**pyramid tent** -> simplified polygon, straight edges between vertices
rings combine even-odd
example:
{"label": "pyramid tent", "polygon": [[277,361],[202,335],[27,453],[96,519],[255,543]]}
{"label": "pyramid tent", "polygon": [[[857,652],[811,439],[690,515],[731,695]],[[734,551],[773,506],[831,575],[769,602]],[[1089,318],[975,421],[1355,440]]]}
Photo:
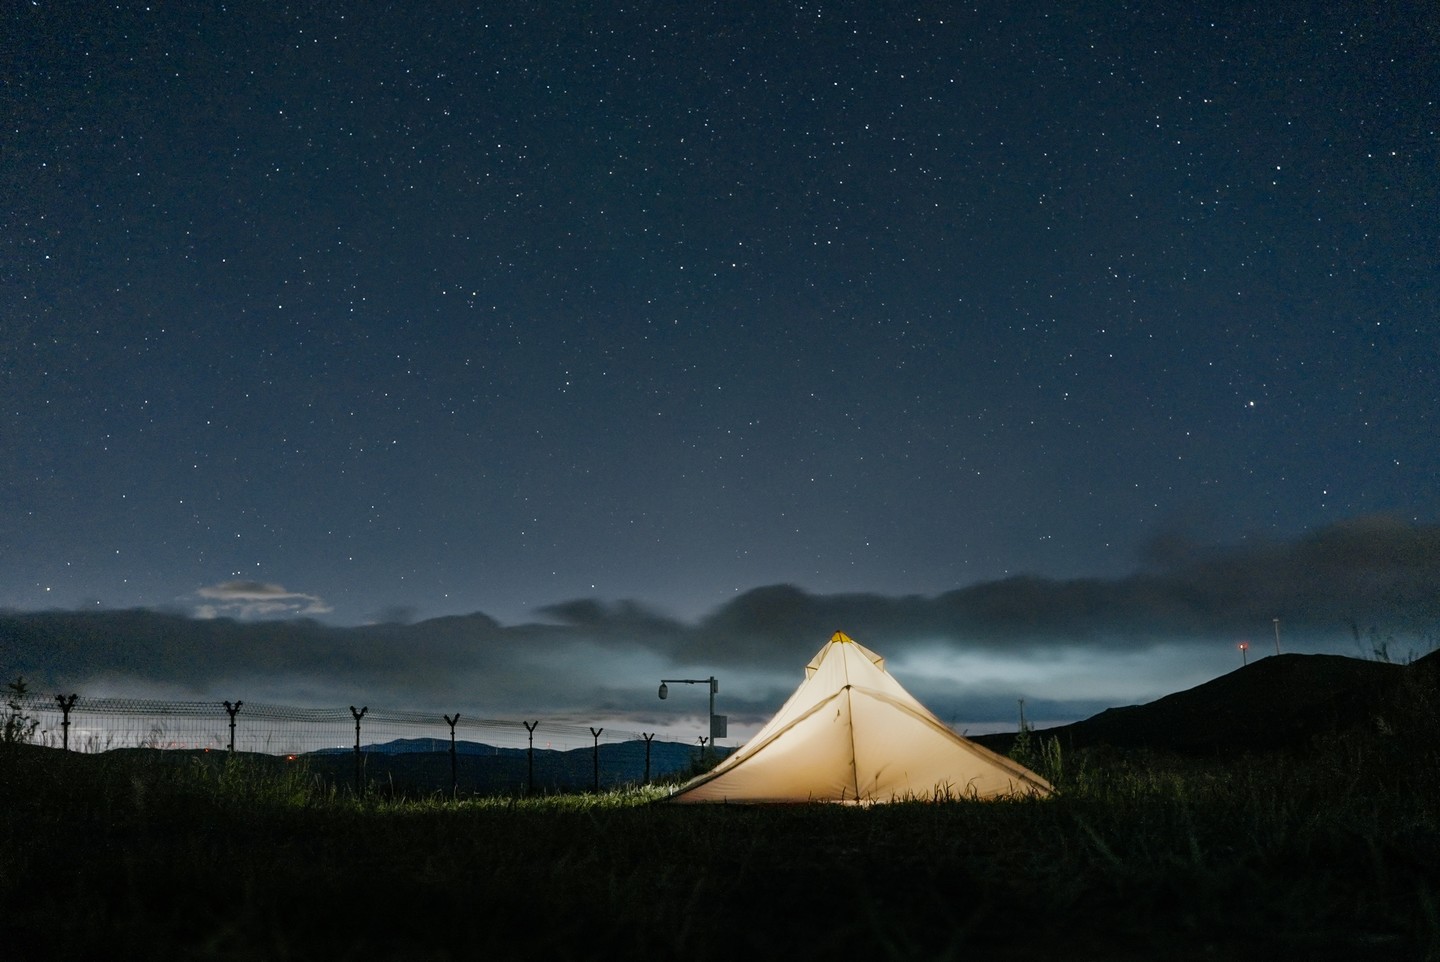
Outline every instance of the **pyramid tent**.
{"label": "pyramid tent", "polygon": [[765,726],[741,748],[710,771],[679,787],[666,801],[681,803],[891,802],[910,799],[991,798],[1025,794],[1048,794],[1052,788],[1044,779],[1015,762],[962,737],[941,722],[885,671],[883,658],[838,631],[806,667],[806,679]]}

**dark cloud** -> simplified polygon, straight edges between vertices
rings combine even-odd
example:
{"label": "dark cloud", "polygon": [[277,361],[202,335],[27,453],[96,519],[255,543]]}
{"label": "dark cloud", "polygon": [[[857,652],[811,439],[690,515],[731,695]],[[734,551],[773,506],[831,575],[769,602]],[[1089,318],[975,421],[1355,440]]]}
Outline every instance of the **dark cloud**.
{"label": "dark cloud", "polygon": [[918,628],[934,620],[934,601],[917,596],[893,598],[876,594],[857,593],[814,595],[792,585],[771,585],[750,590],[705,617],[691,633],[686,655],[731,664],[794,665],[796,658],[808,658],[836,629],[856,637],[884,638],[915,637]]}
{"label": "dark cloud", "polygon": [[[1293,650],[1354,635],[1395,640],[1395,650],[1433,648],[1440,628],[1440,528],[1368,517],[1317,531],[1297,540],[1156,551],[1146,569],[1126,578],[1057,580],[1021,576],[979,584],[933,597],[862,594],[815,595],[789,585],[764,586],[745,593],[690,625],[635,602],[579,599],[543,609],[545,621],[507,626],[484,614],[341,628],[306,619],[269,620],[201,619],[148,610],[25,613],[0,611],[0,666],[47,686],[79,686],[90,680],[156,682],[204,693],[304,678],[307,691],[361,692],[402,705],[467,700],[465,704],[562,705],[583,701],[614,707],[649,696],[652,673],[676,665],[745,674],[749,691],[729,692],[737,707],[763,711],[763,701],[784,696],[802,663],[837,629],[891,657],[939,651],[1055,665],[1065,651],[1213,650],[1217,641],[1267,637],[1278,616]],[[279,586],[234,582],[214,590],[228,599],[296,597]]]}
{"label": "dark cloud", "polygon": [[418,618],[419,610],[416,606],[402,605],[392,605],[379,610],[371,616],[370,621],[376,624],[405,625],[413,623]]}
{"label": "dark cloud", "polygon": [[[721,607],[692,628],[676,628],[666,654],[725,665],[792,665],[836,629],[894,650],[920,643],[1016,653],[1066,648],[1137,650],[1162,645],[1206,644],[1268,632],[1278,616],[1290,635],[1329,640],[1364,626],[1411,638],[1418,647],[1433,645],[1440,611],[1440,527],[1410,525],[1386,519],[1362,519],[1288,543],[1270,542],[1221,547],[1172,542],[1165,552],[1152,554],[1147,570],[1119,579],[1059,579],[1023,576],[978,584],[933,597],[862,594],[815,595],[788,584],[753,589]],[[596,610],[585,624],[593,630],[604,623]]]}
{"label": "dark cloud", "polygon": [[1292,542],[1260,542],[1227,547],[1173,544],[1164,552],[1151,554],[1149,569],[1124,578],[1063,580],[1022,576],[966,587],[931,598],[856,594],[815,596],[789,585],[752,590],[708,616],[695,631],[698,649],[729,662],[789,658],[797,638],[817,638],[838,627],[857,637],[883,638],[890,645],[933,640],[968,648],[1020,651],[1064,647],[1142,648],[1162,644],[1205,642],[1270,630],[1273,618],[1281,618],[1288,631],[1329,638],[1350,632],[1356,624],[1412,638],[1422,647],[1435,644],[1440,611],[1440,525],[1418,526],[1388,518],[1366,518],[1326,528]]}
{"label": "dark cloud", "polygon": [[633,600],[608,603],[595,599],[578,599],[541,608],[539,614],[593,641],[628,644],[640,644],[652,648],[667,648],[670,642],[689,633],[691,629],[681,622]]}

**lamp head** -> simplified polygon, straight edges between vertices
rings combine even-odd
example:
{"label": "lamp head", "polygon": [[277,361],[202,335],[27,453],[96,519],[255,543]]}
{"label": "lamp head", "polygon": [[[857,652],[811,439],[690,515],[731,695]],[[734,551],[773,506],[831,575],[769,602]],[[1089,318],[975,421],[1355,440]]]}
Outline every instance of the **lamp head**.
{"label": "lamp head", "polygon": [[660,699],[663,700],[668,697],[668,688],[666,684],[662,682],[659,687],[658,694]]}

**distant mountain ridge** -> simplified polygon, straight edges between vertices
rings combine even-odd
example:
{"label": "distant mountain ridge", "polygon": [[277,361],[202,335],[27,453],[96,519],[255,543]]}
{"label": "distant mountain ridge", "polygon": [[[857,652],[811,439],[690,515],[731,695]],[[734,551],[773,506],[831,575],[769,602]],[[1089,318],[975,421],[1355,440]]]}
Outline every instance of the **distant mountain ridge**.
{"label": "distant mountain ridge", "polygon": [[[1408,665],[1321,654],[1282,654],[1263,658],[1203,684],[1141,705],[1111,708],[1080,722],[1032,731],[1033,736],[1058,739],[1063,747],[1074,749],[1105,745],[1118,748],[1142,748],[1208,755],[1300,747],[1318,735],[1337,733],[1361,724],[1389,705],[1402,682],[1408,678],[1440,675],[1440,652],[1434,652]],[[1011,749],[1017,734],[1013,732],[971,736],[973,740],[1001,752]]]}
{"label": "distant mountain ridge", "polygon": [[[539,793],[582,791],[596,786],[597,754],[595,746],[564,750],[536,748],[513,748],[456,740],[455,779],[462,794],[523,794],[533,789]],[[408,738],[361,746],[362,778],[369,783],[412,794],[449,790],[452,781],[449,739]],[[602,790],[642,784],[648,777],[651,781],[687,775],[701,762],[700,749],[695,745],[656,739],[647,744],[636,740],[598,745],[598,782]],[[354,777],[354,748],[324,748],[296,757],[312,770],[342,784]],[[731,749],[719,748],[716,757],[726,756]]]}
{"label": "distant mountain ridge", "polygon": [[[388,742],[361,744],[360,749],[363,754],[377,753],[394,755],[423,753],[450,752],[451,743],[448,739],[424,737],[396,739]],[[502,747],[465,740],[456,740],[455,745],[456,755],[483,755],[487,756],[508,755],[525,755],[529,749]],[[319,748],[305,754],[310,755],[353,755],[354,747],[342,747]],[[536,749],[554,753],[556,750]],[[593,750],[586,747],[585,751]]]}

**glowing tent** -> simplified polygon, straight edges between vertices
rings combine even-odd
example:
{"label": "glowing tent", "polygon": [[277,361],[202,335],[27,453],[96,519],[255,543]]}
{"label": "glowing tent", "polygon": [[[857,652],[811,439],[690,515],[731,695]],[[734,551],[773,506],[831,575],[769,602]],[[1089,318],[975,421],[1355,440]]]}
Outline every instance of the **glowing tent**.
{"label": "glowing tent", "polygon": [[713,769],[678,788],[667,800],[680,803],[888,802],[912,799],[991,798],[1024,794],[1049,794],[1051,785],[1030,770],[951,731],[885,671],[883,658],[838,631],[806,667],[806,679],[767,724],[751,740]]}

